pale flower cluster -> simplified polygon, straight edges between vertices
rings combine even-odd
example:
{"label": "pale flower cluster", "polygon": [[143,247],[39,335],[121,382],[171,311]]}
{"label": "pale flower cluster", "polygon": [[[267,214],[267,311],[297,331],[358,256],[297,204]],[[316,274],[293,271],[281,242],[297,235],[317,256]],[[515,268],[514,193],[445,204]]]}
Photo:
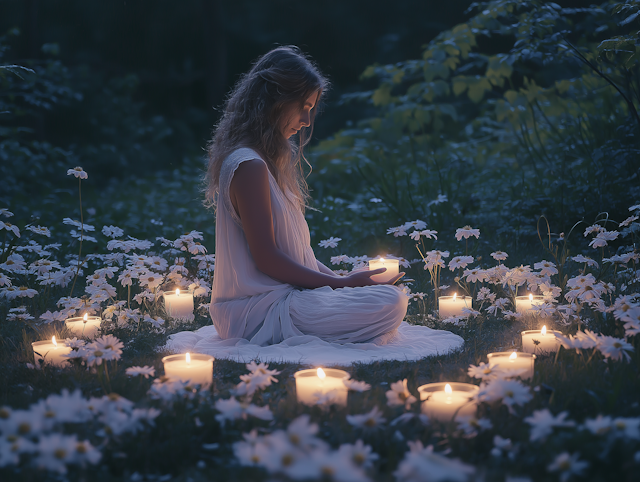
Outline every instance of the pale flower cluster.
{"label": "pale flower cluster", "polygon": [[317,437],[319,429],[317,424],[311,423],[308,415],[302,415],[291,422],[285,430],[277,430],[267,435],[258,435],[256,430],[243,434],[243,440],[233,444],[234,454],[242,465],[262,467],[271,475],[281,475],[293,480],[315,480],[324,479],[348,482],[364,482],[370,480],[366,472],[378,460],[378,455],[372,452],[372,448],[359,440],[354,444],[343,444],[336,450],[331,449],[325,442]]}
{"label": "pale flower cluster", "polygon": [[[71,466],[84,467],[97,464],[102,458],[101,447],[105,446],[108,439],[128,434],[134,434],[154,424],[155,418],[161,413],[155,409],[134,408],[134,403],[115,394],[98,398],[84,398],[79,390],[71,392],[65,389],[58,395],[51,395],[23,410],[16,410],[6,407],[0,407],[0,467],[21,466],[31,466],[36,468],[61,474],[66,474]],[[89,440],[79,439],[77,433],[83,431],[88,426],[92,427],[90,431],[97,436],[98,446],[94,446]]]}

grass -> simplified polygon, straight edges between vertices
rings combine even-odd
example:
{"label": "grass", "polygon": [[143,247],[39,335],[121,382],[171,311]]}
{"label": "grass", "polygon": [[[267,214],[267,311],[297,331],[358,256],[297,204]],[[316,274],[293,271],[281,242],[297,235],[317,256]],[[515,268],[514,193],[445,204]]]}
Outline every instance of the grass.
{"label": "grass", "polygon": [[[370,383],[373,389],[364,393],[350,392],[347,408],[305,407],[296,402],[293,374],[302,367],[298,364],[270,363],[270,368],[280,369],[279,382],[256,394],[253,404],[269,406],[275,418],[272,423],[251,419],[220,426],[216,419],[215,400],[230,397],[230,391],[247,371],[243,364],[225,360],[214,361],[214,386],[194,399],[181,398],[169,403],[151,399],[147,393],[153,381],[125,376],[126,367],[152,365],[159,377],[162,373],[162,348],[171,332],[196,329],[211,323],[208,316],[198,315],[192,324],[169,324],[165,333],[108,326],[106,330],[126,343],[121,360],[109,368],[110,384],[105,384],[95,373],[80,367],[31,369],[26,366],[34,360],[30,342],[52,336],[67,337],[68,333],[53,325],[28,325],[6,319],[9,308],[23,302],[0,302],[0,405],[24,409],[63,389],[80,389],[85,397],[99,397],[114,392],[142,407],[156,407],[162,411],[154,426],[134,435],[97,437],[98,423],[66,430],[99,445],[104,456],[98,467],[70,468],[69,480],[123,481],[136,480],[135,474],[144,474],[145,480],[163,480],[162,475],[180,481],[229,480],[271,480],[263,470],[239,466],[231,446],[254,427],[264,434],[286,426],[299,415],[307,413],[320,428],[319,436],[334,448],[362,439],[381,456],[371,475],[378,481],[395,480],[393,474],[407,450],[407,441],[419,440],[451,458],[459,458],[477,468],[477,476],[486,480],[502,480],[509,475],[524,475],[537,480],[553,479],[546,468],[560,452],[579,452],[581,459],[590,461],[589,480],[631,480],[637,468],[634,456],[640,449],[637,438],[600,437],[579,429],[558,429],[543,443],[529,442],[529,425],[522,420],[538,409],[548,408],[555,414],[565,410],[576,423],[598,416],[639,417],[640,367],[638,335],[630,340],[635,348],[630,363],[606,361],[600,356],[561,349],[557,356],[538,357],[534,378],[527,384],[534,389],[532,401],[510,413],[504,405],[482,405],[478,414],[489,419],[494,427],[473,437],[466,437],[454,426],[433,421],[426,426],[414,421],[363,434],[346,422],[346,414],[363,414],[378,405],[389,422],[403,413],[403,409],[387,407],[385,394],[391,383],[407,378],[410,391],[416,396],[419,385],[443,380],[480,383],[467,375],[468,367],[485,361],[487,353],[520,347],[520,331],[540,326],[533,316],[517,322],[483,315],[462,326],[446,325],[423,315],[431,309],[432,293],[428,289],[428,273],[418,267],[408,272],[415,281],[412,291],[426,291],[429,302],[413,302],[407,320],[453,331],[464,337],[465,345],[458,351],[417,361],[388,361],[342,367],[355,379]],[[157,234],[171,238],[194,227],[207,233],[204,241],[212,251],[212,214],[195,207],[195,174],[177,171],[171,176],[159,173],[148,180],[124,183],[113,213],[108,210],[119,191],[113,185],[102,198],[89,195],[85,204],[96,208],[96,214],[84,219],[99,230],[102,225],[115,224],[134,236],[152,239]],[[409,259],[417,257],[411,240],[382,235],[385,220],[376,217],[373,206],[368,224],[337,208],[336,202],[332,213],[343,223],[341,229],[353,228],[356,233],[366,233],[362,244],[346,237],[337,250],[315,250],[326,265],[330,256],[343,253],[372,255],[379,249],[395,250]],[[23,304],[36,317],[69,293],[69,287],[49,290]],[[23,465],[18,469],[0,468],[0,480],[57,480],[61,477]],[[64,243],[58,259],[77,253],[77,245],[68,242],[67,228],[41,213],[37,224],[53,226],[51,241]],[[605,318],[588,313],[590,328],[605,335],[622,336],[622,326],[609,314]],[[495,435],[513,440],[513,458],[491,456]],[[484,231],[473,253],[477,261],[499,247]],[[311,224],[313,243],[332,234],[330,220],[315,224]],[[539,260],[533,249],[509,259],[510,267]],[[453,245],[453,236],[441,235],[435,249],[463,249],[464,243]],[[63,201],[52,218],[67,216],[72,206]],[[82,253],[100,253],[98,246],[86,243]],[[126,299],[126,289],[117,285],[118,299]],[[214,451],[205,448],[203,444],[220,444]],[[74,295],[83,291],[80,277]],[[179,200],[179,208],[172,212],[173,199]],[[149,223],[151,219],[163,219],[163,225]],[[547,326],[568,332],[576,328]],[[418,403],[411,408],[418,414]]]}
{"label": "grass", "polygon": [[[411,362],[389,361],[343,367],[353,378],[372,384],[372,390],[362,393],[350,392],[347,408],[306,407],[296,402],[293,375],[301,366],[297,364],[271,363],[269,367],[280,370],[279,381],[256,395],[253,404],[270,406],[275,418],[274,424],[253,420],[236,422],[223,429],[215,420],[214,399],[226,397],[246,371],[244,364],[223,360],[214,361],[214,386],[201,397],[164,406],[154,428],[132,437],[109,439],[100,468],[69,473],[71,480],[129,480],[134,472],[152,475],[171,474],[173,480],[267,480],[266,474],[257,469],[241,467],[235,464],[231,444],[254,427],[268,430],[283,427],[300,414],[307,413],[320,425],[320,436],[334,447],[362,438],[380,455],[376,480],[393,480],[392,474],[406,451],[406,441],[419,439],[435,448],[477,466],[488,480],[501,479],[506,474],[524,474],[542,479],[548,477],[545,467],[560,450],[579,450],[584,455],[593,454],[589,480],[631,480],[630,447],[621,440],[611,443],[603,457],[602,440],[587,433],[577,436],[566,429],[543,444],[528,443],[528,427],[521,417],[546,406],[554,413],[566,410],[576,422],[600,414],[639,416],[640,366],[636,350],[631,363],[603,362],[598,355],[587,363],[587,355],[561,349],[559,355],[538,357],[531,387],[537,387],[532,401],[513,416],[504,406],[481,406],[481,413],[493,422],[493,429],[474,438],[461,438],[453,426],[436,422],[425,426],[413,423],[391,427],[369,434],[362,433],[345,422],[345,415],[363,413],[378,405],[382,408],[388,421],[401,414],[404,409],[385,407],[385,393],[391,383],[406,378],[412,394],[422,384],[439,381],[477,382],[467,376],[467,366],[486,360],[486,353],[514,348],[519,345],[519,332],[528,326],[491,318],[482,323],[472,322],[465,328],[453,328],[466,340],[463,348],[447,355]],[[3,368],[0,372],[0,404],[18,408],[25,408],[52,393],[80,388],[85,396],[100,396],[105,393],[95,374],[81,368],[58,369],[46,366],[41,370],[28,369],[25,363],[31,360],[28,345],[31,338],[17,324],[4,323],[0,359]],[[131,337],[117,332],[126,342],[122,358],[111,372],[111,390],[144,406],[160,406],[146,396],[151,380],[129,378],[123,373],[127,366],[152,365],[160,375],[162,353],[156,350],[164,344],[167,335],[144,333]],[[521,450],[513,461],[505,457],[498,459],[489,455],[494,434],[517,441]],[[23,469],[16,473],[0,468],[2,480],[42,480],[43,473],[32,469]],[[206,317],[198,317],[194,323],[176,329],[195,329],[210,322]],[[217,450],[204,450],[202,445],[220,443]]]}

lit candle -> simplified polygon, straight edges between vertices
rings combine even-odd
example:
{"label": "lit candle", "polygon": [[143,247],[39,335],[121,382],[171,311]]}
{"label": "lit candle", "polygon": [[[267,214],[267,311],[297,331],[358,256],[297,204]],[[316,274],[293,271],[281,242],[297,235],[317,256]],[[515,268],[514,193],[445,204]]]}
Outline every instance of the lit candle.
{"label": "lit candle", "polygon": [[450,422],[455,415],[457,420],[459,416],[474,416],[477,409],[477,404],[473,399],[480,388],[472,384],[451,382],[451,383],[443,382],[424,385],[418,388],[421,400],[424,400],[421,411],[429,417],[445,422]]}
{"label": "lit candle", "polygon": [[512,352],[498,352],[488,354],[489,367],[499,366],[501,368],[514,373],[514,376],[519,376],[523,379],[528,379],[532,378],[534,371],[534,363],[536,356],[530,353],[518,353],[514,351]]}
{"label": "lit candle", "polygon": [[193,295],[191,291],[182,292],[178,289],[176,289],[175,293],[164,293],[163,297],[164,297],[166,312],[172,318],[182,321],[194,321],[194,304]]}
{"label": "lit candle", "polygon": [[384,272],[376,275],[371,276],[371,279],[378,282],[387,282],[399,274],[399,260],[395,259],[387,259],[381,258],[379,259],[374,259],[369,261],[369,270],[373,270],[383,268],[388,270]]}
{"label": "lit candle", "polygon": [[187,353],[167,356],[162,359],[164,367],[165,374],[168,378],[172,378],[191,383],[200,385],[204,388],[211,386],[213,377],[213,364],[214,358],[209,355],[195,353],[193,354]]}
{"label": "lit candle", "polygon": [[348,390],[342,381],[349,378],[349,374],[345,371],[337,369],[322,368],[297,371],[294,375],[296,383],[296,392],[298,402],[308,405],[315,405],[320,397],[327,395],[329,392],[333,392],[333,403],[346,407]]}
{"label": "lit candle", "polygon": [[472,298],[468,296],[457,297],[457,292],[452,296],[440,296],[438,299],[439,314],[440,318],[447,318],[455,316],[467,316],[462,312],[463,308],[472,309]]}
{"label": "lit candle", "polygon": [[85,337],[91,339],[95,338],[100,327],[102,319],[97,316],[89,316],[86,312],[83,317],[68,318],[65,322],[66,328],[78,337]]}
{"label": "lit candle", "polygon": [[531,312],[534,306],[541,305],[544,301],[544,297],[539,295],[534,296],[533,294],[530,294],[526,296],[516,296],[516,312],[522,313],[526,313]]}
{"label": "lit candle", "polygon": [[538,354],[545,353],[555,353],[559,349],[560,343],[554,334],[562,334],[561,332],[552,330],[547,331],[546,326],[543,326],[541,330],[530,330],[521,332],[522,339],[523,351],[527,353],[534,353]]}
{"label": "lit candle", "polygon": [[60,342],[57,341],[54,335],[51,340],[33,342],[32,345],[34,353],[34,361],[36,365],[40,365],[40,360],[44,360],[45,363],[51,363],[52,365],[60,367],[67,366],[68,359],[64,355],[69,354],[72,350],[72,348],[68,347],[63,343],[67,340],[63,340]]}

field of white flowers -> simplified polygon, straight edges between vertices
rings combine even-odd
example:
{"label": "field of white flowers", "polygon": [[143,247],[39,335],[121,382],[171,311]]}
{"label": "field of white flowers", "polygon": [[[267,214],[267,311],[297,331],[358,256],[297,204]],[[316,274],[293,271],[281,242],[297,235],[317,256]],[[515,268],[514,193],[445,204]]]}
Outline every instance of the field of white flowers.
{"label": "field of white flowers", "polygon": [[[0,208],[2,247],[0,258],[0,475],[3,480],[392,480],[396,481],[537,480],[631,480],[640,467],[640,360],[638,356],[640,325],[640,278],[638,242],[640,203],[629,207],[629,217],[618,222],[604,216],[558,237],[541,218],[538,261],[522,266],[498,246],[484,254],[480,245],[482,226],[463,226],[448,240],[419,219],[380,232],[390,252],[340,254],[341,239],[334,236],[316,243],[317,256],[346,273],[380,254],[398,258],[411,279],[403,287],[411,302],[408,322],[455,331],[466,339],[462,351],[416,362],[384,362],[344,367],[350,373],[348,405],[340,408],[325,396],[313,407],[297,404],[293,376],[299,365],[214,361],[214,384],[206,389],[164,377],[161,360],[168,334],[210,324],[207,302],[216,262],[211,241],[194,228],[173,239],[148,233],[142,240],[111,224],[85,221],[88,209],[82,207],[82,189],[90,176],[78,166],[66,172],[79,188],[79,209],[60,220],[41,215],[36,222],[15,217],[10,206]],[[445,423],[422,414],[416,387],[434,381],[461,381],[479,385],[477,414]],[[488,352],[521,349],[520,330],[544,326],[561,331],[561,349],[554,355],[538,357],[531,381],[486,363]],[[175,321],[165,312],[162,293],[177,288],[194,291],[195,321]],[[55,337],[71,349],[64,367],[35,362],[31,343]],[[454,292],[474,297],[474,305],[461,316],[438,319],[436,297]],[[76,338],[63,325],[67,318],[87,314],[102,317],[97,339]],[[530,315],[516,313],[515,296],[529,292],[545,298]],[[588,251],[573,254],[568,247],[571,236],[588,239]]]}

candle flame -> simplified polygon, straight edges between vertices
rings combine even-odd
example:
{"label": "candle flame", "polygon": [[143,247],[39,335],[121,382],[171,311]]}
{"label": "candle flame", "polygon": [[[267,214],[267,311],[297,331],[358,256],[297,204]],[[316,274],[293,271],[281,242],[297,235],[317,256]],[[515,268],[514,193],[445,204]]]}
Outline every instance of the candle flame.
{"label": "candle flame", "polygon": [[318,368],[317,371],[317,376],[321,379],[325,379],[326,377],[326,375],[323,369],[322,368]]}
{"label": "candle flame", "polygon": [[89,314],[85,313],[83,319],[84,322],[86,323],[88,320],[88,315]]}
{"label": "candle flame", "polygon": [[53,335],[52,340],[53,345],[57,347],[57,342],[55,338],[55,335],[54,337]]}
{"label": "candle flame", "polygon": [[532,301],[533,301],[533,296],[530,292],[529,296],[529,300]]}
{"label": "candle flame", "polygon": [[452,394],[452,389],[450,385],[450,384],[447,383],[445,386],[445,390],[444,388],[445,393],[450,394],[448,395]]}
{"label": "candle flame", "polygon": [[179,296],[180,294],[180,289],[176,289],[176,296]]}
{"label": "candle flame", "polygon": [[186,356],[186,363],[189,364],[191,363],[191,358],[189,353],[187,351]]}
{"label": "candle flame", "polygon": [[457,293],[454,293],[453,297],[453,301],[455,301],[457,296]]}
{"label": "candle flame", "polygon": [[544,325],[541,330],[541,333],[543,336],[546,335],[546,330],[547,332],[546,325]]}
{"label": "candle flame", "polygon": [[517,357],[517,353],[514,351],[510,356],[509,358],[512,360],[515,360]]}

